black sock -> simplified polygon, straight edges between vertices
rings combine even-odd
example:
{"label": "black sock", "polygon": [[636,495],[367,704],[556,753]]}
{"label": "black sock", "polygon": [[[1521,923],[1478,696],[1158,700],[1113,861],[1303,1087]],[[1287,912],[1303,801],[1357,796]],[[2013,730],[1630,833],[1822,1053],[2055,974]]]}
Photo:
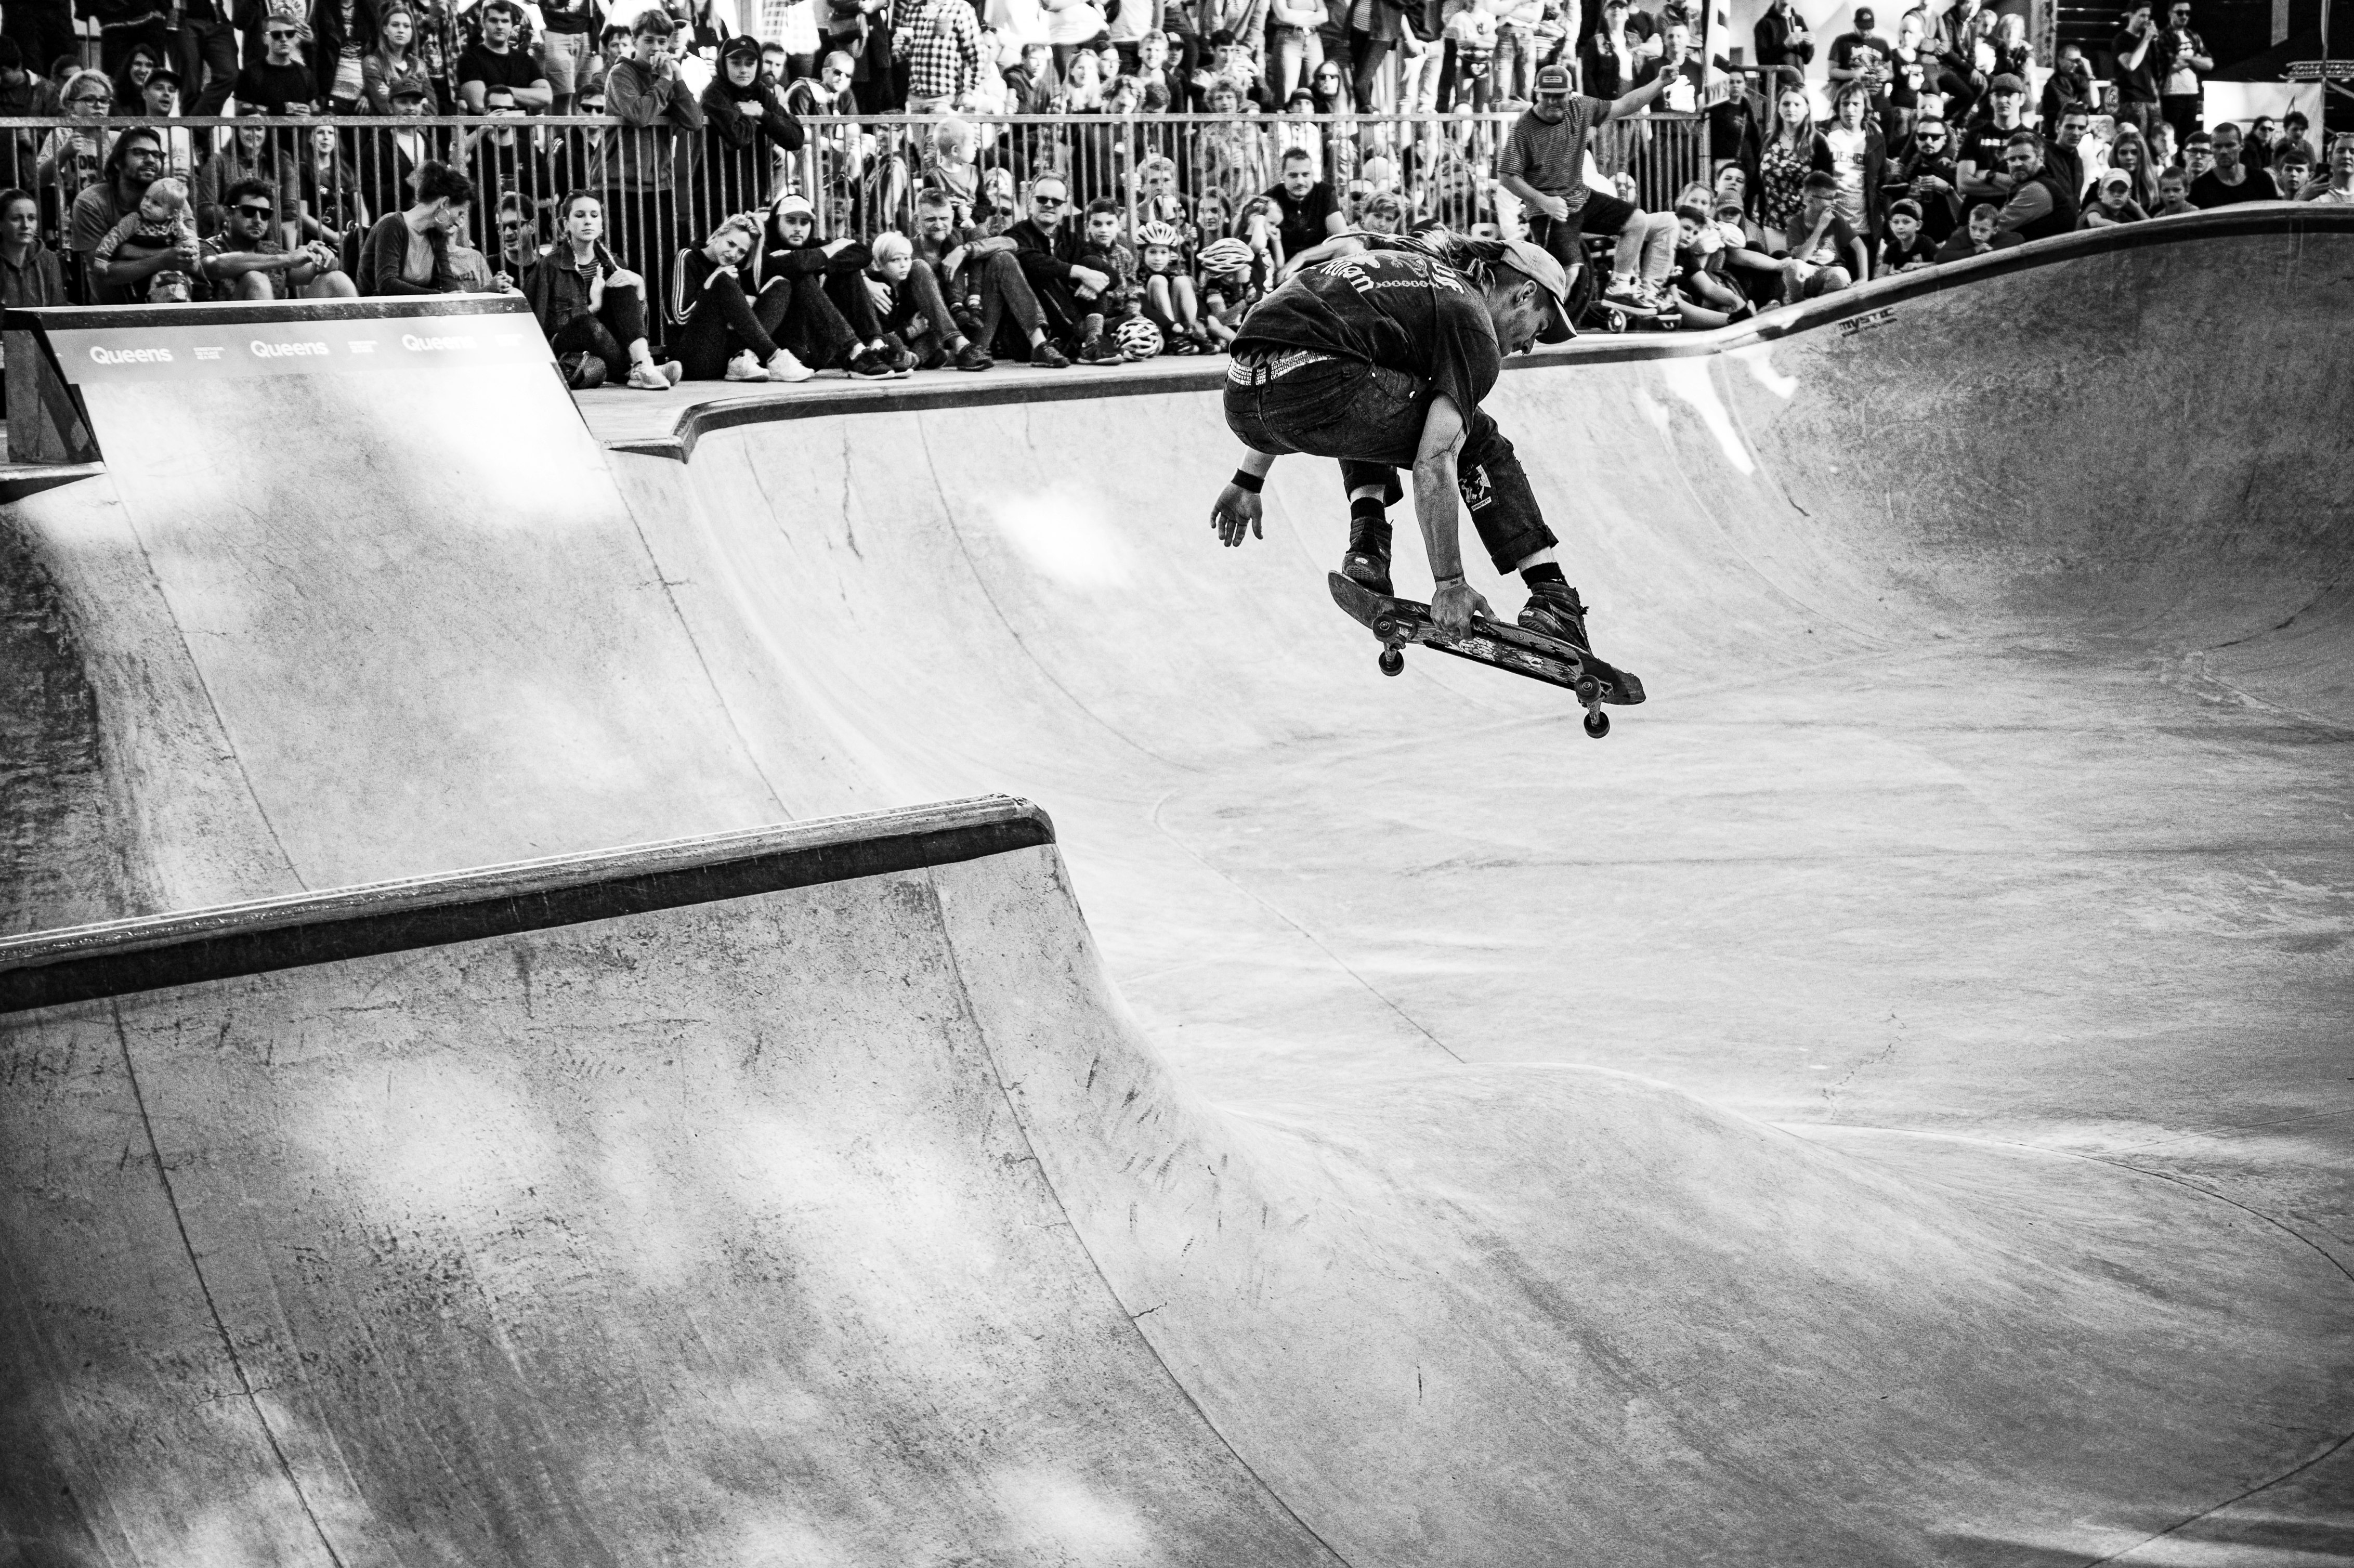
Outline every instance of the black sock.
{"label": "black sock", "polygon": [[1550,583],[1566,587],[1565,575],[1557,563],[1546,562],[1523,568],[1521,573],[1525,584],[1532,589],[1542,584]]}
{"label": "black sock", "polygon": [[1388,555],[1392,541],[1392,527],[1386,521],[1384,505],[1377,494],[1353,498],[1351,504],[1352,522],[1350,549],[1384,556]]}

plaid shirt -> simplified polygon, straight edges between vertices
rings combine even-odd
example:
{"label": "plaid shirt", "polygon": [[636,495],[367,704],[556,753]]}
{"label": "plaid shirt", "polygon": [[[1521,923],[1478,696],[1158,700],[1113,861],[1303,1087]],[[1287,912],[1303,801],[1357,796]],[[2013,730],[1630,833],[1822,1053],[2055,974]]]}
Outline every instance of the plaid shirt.
{"label": "plaid shirt", "polygon": [[978,85],[981,68],[980,26],[969,0],[894,0],[892,23],[896,55],[910,66],[908,94],[911,99],[956,101]]}

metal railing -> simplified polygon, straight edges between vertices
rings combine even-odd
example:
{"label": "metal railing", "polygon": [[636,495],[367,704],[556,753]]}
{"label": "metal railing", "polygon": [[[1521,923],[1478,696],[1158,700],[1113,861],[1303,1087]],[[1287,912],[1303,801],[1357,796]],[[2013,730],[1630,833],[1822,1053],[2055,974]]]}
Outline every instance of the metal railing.
{"label": "metal railing", "polygon": [[[1213,238],[1278,182],[1288,150],[1308,149],[1320,175],[1353,203],[1377,191],[1398,195],[1414,213],[1462,231],[1514,225],[1519,204],[1496,183],[1496,160],[1515,115],[1460,112],[1451,115],[1214,116],[1204,114],[963,117],[945,134],[940,118],[810,118],[794,153],[764,140],[733,149],[713,130],[634,129],[607,116],[490,116],[434,118],[0,120],[0,182],[37,195],[47,238],[65,248],[75,196],[100,179],[115,137],[137,125],[164,133],[166,171],[190,182],[200,235],[220,230],[227,190],[241,177],[263,177],[277,189],[283,240],[323,239],[352,261],[367,224],[412,204],[415,170],[429,158],[460,168],[476,186],[467,238],[496,271],[513,271],[523,248],[553,240],[564,196],[582,189],[604,200],[610,245],[624,264],[657,280],[679,248],[701,242],[724,216],[762,208],[788,192],[805,196],[818,210],[820,234],[864,238],[912,227],[915,195],[931,185],[965,202],[1015,209],[1040,175],[1061,175],[1077,207],[1100,198],[1119,204],[1130,228],[1152,217],[1182,217]],[[1660,114],[1605,125],[1591,143],[1601,174],[1631,177],[1639,206],[1662,211],[1687,183],[1708,177],[1705,118]],[[510,252],[498,223],[503,210],[522,220]]]}

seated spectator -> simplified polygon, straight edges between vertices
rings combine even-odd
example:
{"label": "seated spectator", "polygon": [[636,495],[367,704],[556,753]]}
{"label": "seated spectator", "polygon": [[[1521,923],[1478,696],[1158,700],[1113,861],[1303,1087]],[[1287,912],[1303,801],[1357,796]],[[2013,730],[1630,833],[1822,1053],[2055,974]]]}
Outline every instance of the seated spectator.
{"label": "seated spectator", "polygon": [[2130,126],[2119,126],[2108,154],[2108,168],[2125,171],[2130,178],[2129,196],[2147,211],[2154,210],[2158,200],[2158,175],[2164,165],[2154,158],[2149,147],[2138,132]]}
{"label": "seated spectator", "polygon": [[275,236],[279,214],[275,188],[267,181],[249,179],[236,184],[228,193],[225,232],[203,241],[199,270],[213,299],[264,301],[299,298],[353,298],[358,291],[351,276],[341,269],[335,250],[322,241],[310,241],[290,253]]}
{"label": "seated spectator", "polygon": [[2079,195],[2080,201],[2090,198],[2092,175],[2101,171],[2087,169],[2085,142],[2090,127],[2090,117],[2081,110],[2073,110],[2062,116],[2055,130],[2046,126],[2047,137],[2043,150],[2046,163],[2067,189]]}
{"label": "seated spectator", "polygon": [[[639,390],[667,391],[680,379],[684,368],[677,359],[657,366],[649,342],[643,279],[620,265],[607,245],[601,200],[592,192],[575,192],[566,197],[559,209],[557,238],[519,272],[523,291],[573,387],[593,387],[611,380]],[[788,355],[773,362],[783,380],[804,380],[810,373]]]}
{"label": "seated spectator", "polygon": [[2055,126],[2070,109],[2079,110],[2088,116],[2098,107],[2094,89],[2094,74],[2079,43],[2071,42],[2059,45],[2055,65],[2046,80],[2040,101],[2040,122],[2046,126]]}
{"label": "seated spectator", "polygon": [[2354,132],[2341,132],[2331,141],[2327,174],[2296,192],[2295,199],[2335,205],[2354,205]]}
{"label": "seated spectator", "polygon": [[917,197],[913,249],[916,270],[928,271],[949,304],[960,329],[986,363],[1002,349],[1009,357],[1022,355],[1034,367],[1065,369],[1070,362],[1047,337],[1044,315],[1021,269],[1016,242],[1008,236],[985,234],[972,225],[959,223],[947,193],[928,189]]}
{"label": "seated spectator", "polygon": [[176,269],[166,269],[154,274],[148,281],[144,298],[145,303],[155,304],[190,302],[194,297],[190,275]]}
{"label": "seated spectator", "polygon": [[244,111],[246,118],[236,126],[225,143],[200,164],[194,187],[199,233],[207,235],[220,232],[227,221],[228,191],[240,183],[260,179],[277,192],[276,203],[281,220],[292,220],[299,204],[299,175],[279,158],[266,127],[252,120],[260,111]]}
{"label": "seated spectator", "polygon": [[1135,295],[1136,256],[1119,237],[1123,223],[1120,205],[1107,198],[1089,203],[1085,215],[1076,258],[1079,267],[1105,274],[1110,281],[1098,288],[1077,282],[1073,291],[1087,312],[1081,323],[1082,345],[1078,359],[1081,364],[1105,364],[1119,357],[1122,352],[1107,334],[1107,327],[1127,316],[1126,306]]}
{"label": "seated spectator", "polygon": [[1250,312],[1262,297],[1255,257],[1245,242],[1230,237],[1211,242],[1204,248],[1198,259],[1203,325],[1220,352],[1229,351]]}
{"label": "seated spectator", "polygon": [[924,189],[937,191],[948,197],[959,226],[969,225],[983,200],[973,127],[959,117],[949,114],[932,126],[927,152],[921,166],[921,184]]}
{"label": "seated spectator", "polygon": [[450,263],[451,234],[462,227],[466,209],[475,192],[472,181],[439,161],[427,161],[418,173],[415,202],[405,210],[389,214],[373,226],[363,247],[358,291],[368,297],[456,292],[463,290]]}
{"label": "seated spectator", "polygon": [[1962,211],[1956,167],[1949,128],[1941,120],[1923,119],[1915,127],[1912,147],[1892,171],[1885,191],[1913,202],[1921,214],[1921,228],[1933,248],[1943,243],[1960,224]]}
{"label": "seated spectator", "polygon": [[1192,277],[1184,266],[1180,231],[1174,225],[1158,219],[1142,224],[1139,230],[1139,284],[1143,313],[1160,330],[1169,352],[1181,355],[1197,355],[1211,348],[1209,334],[1202,323]]}
{"label": "seated spectator", "polygon": [[2013,132],[2004,154],[2011,191],[2000,212],[1998,228],[2029,240],[2075,231],[2080,217],[2077,193],[2059,174],[2045,164],[2041,140],[2032,131]]}
{"label": "seated spectator", "polygon": [[2001,230],[1998,226],[1999,211],[1991,203],[1980,203],[1971,207],[1967,222],[1938,251],[1936,260],[1942,264],[2018,246],[2024,243],[2017,234]]}
{"label": "seated spectator", "polygon": [[1680,203],[1674,212],[1680,232],[1670,288],[1682,325],[1705,330],[1723,326],[1749,313],[1749,302],[1724,262],[1729,239],[1707,207],[1689,201]]}
{"label": "seated spectator", "polygon": [[1872,276],[1878,278],[1922,270],[1934,264],[1937,244],[1925,231],[1921,207],[1908,196],[1891,203],[1884,217],[1884,230]]}
{"label": "seated spectator", "polygon": [[1301,255],[1349,227],[1330,182],[1317,178],[1313,155],[1305,149],[1294,147],[1284,154],[1280,181],[1262,194],[1277,209],[1276,234],[1285,259]]}
{"label": "seated spectator", "polygon": [[21,188],[0,192],[0,306],[21,307],[69,304],[59,257],[40,240],[40,209],[37,198]]}
{"label": "seated spectator", "polygon": [[917,266],[913,243],[904,235],[887,231],[877,236],[871,245],[866,278],[885,334],[912,356],[916,368],[929,370],[951,366],[960,370],[976,372],[991,368],[992,362],[983,349],[966,337],[932,268]]}
{"label": "seated spectator", "polygon": [[104,178],[82,190],[74,200],[67,224],[68,244],[87,281],[87,302],[110,304],[133,303],[143,293],[146,280],[167,264],[186,271],[196,264],[196,249],[193,241],[144,260],[117,262],[104,276],[98,271],[93,256],[101,242],[139,207],[149,185],[161,175],[163,138],[155,129],[141,127],[118,134],[104,166]]}
{"label": "seated spectator", "polygon": [[756,283],[747,270],[762,237],[756,220],[745,214],[723,219],[703,246],[678,252],[671,291],[675,305],[671,338],[686,379],[766,382],[774,366],[779,380],[805,380],[811,372],[773,339],[791,306],[798,281],[779,274]]}
{"label": "seated spectator", "polygon": [[2123,171],[2110,170],[2104,174],[2094,186],[2094,199],[2084,207],[2078,227],[2087,229],[2105,228],[2147,220],[2149,215],[2131,199],[2131,176]]}
{"label": "seated spectator", "polygon": [[183,265],[196,246],[195,222],[185,183],[164,175],[148,184],[135,208],[118,221],[101,239],[91,253],[94,276],[117,284],[142,283],[162,265]]}
{"label": "seated spectator", "polygon": [[2188,198],[2196,208],[2209,210],[2231,205],[2282,199],[2267,170],[2249,167],[2243,160],[2243,134],[2238,124],[2226,121],[2211,132],[2214,166],[2192,181]]}
{"label": "seated spectator", "polygon": [[1169,113],[1187,101],[1179,91],[1179,72],[1170,60],[1168,36],[1161,31],[1148,31],[1138,43],[1138,64],[1132,74],[1140,94],[1142,111],[1149,114]]}
{"label": "seated spectator", "polygon": [[2158,204],[2152,211],[2152,217],[2177,216],[2199,211],[2188,200],[2188,177],[2181,169],[2168,167],[2159,175],[2158,182],[2160,195]]}
{"label": "seated spectator", "polygon": [[1044,175],[1033,183],[1029,203],[1030,216],[1013,224],[1008,231],[1017,243],[1017,256],[1051,334],[1067,344],[1087,364],[1117,363],[1118,350],[1099,342],[1103,317],[1090,303],[1115,281],[1110,274],[1084,263],[1080,254],[1083,223],[1073,221],[1067,185],[1059,175]]}
{"label": "seated spectator", "polygon": [[2211,134],[2204,131],[2195,131],[2183,137],[2180,163],[2192,185],[2215,167],[2215,160]]}
{"label": "seated spectator", "polygon": [[357,175],[341,154],[341,134],[334,126],[321,124],[305,132],[306,153],[297,171],[298,217],[303,238],[321,240],[340,251],[347,234],[364,234],[373,222],[373,215],[360,189]]}
{"label": "seated spectator", "polygon": [[535,212],[529,200],[519,191],[509,190],[500,193],[495,218],[498,249],[494,263],[499,279],[517,285],[539,259],[541,248]]}
{"label": "seated spectator", "polygon": [[1797,222],[1791,227],[1792,252],[1783,264],[1785,302],[1795,302],[1851,287],[1857,280],[1870,276],[1869,255],[1865,241],[1838,208],[1839,183],[1834,175],[1819,170],[1808,176],[1804,185],[1804,202]]}
{"label": "seated spectator", "polygon": [[861,276],[870,255],[864,247],[847,238],[822,239],[817,234],[814,208],[806,197],[791,193],[779,198],[770,212],[754,276],[755,291],[764,296],[770,283],[780,279],[791,285],[779,319],[795,337],[800,356],[813,368],[843,367],[853,378],[879,379],[907,375],[913,359],[884,342],[880,316]]}

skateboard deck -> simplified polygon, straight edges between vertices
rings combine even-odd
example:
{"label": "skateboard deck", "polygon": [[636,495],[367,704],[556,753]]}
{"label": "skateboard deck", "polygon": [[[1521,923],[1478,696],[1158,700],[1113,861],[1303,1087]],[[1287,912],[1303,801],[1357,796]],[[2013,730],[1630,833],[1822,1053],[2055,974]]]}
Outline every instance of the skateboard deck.
{"label": "skateboard deck", "polygon": [[1328,585],[1338,606],[1372,631],[1384,646],[1377,662],[1385,675],[1403,672],[1403,647],[1418,643],[1450,655],[1568,689],[1585,709],[1585,728],[1596,739],[1608,733],[1609,720],[1601,705],[1631,705],[1645,700],[1639,681],[1565,642],[1505,622],[1480,619],[1465,633],[1452,634],[1437,626],[1426,603],[1381,595],[1338,573],[1329,573]]}

